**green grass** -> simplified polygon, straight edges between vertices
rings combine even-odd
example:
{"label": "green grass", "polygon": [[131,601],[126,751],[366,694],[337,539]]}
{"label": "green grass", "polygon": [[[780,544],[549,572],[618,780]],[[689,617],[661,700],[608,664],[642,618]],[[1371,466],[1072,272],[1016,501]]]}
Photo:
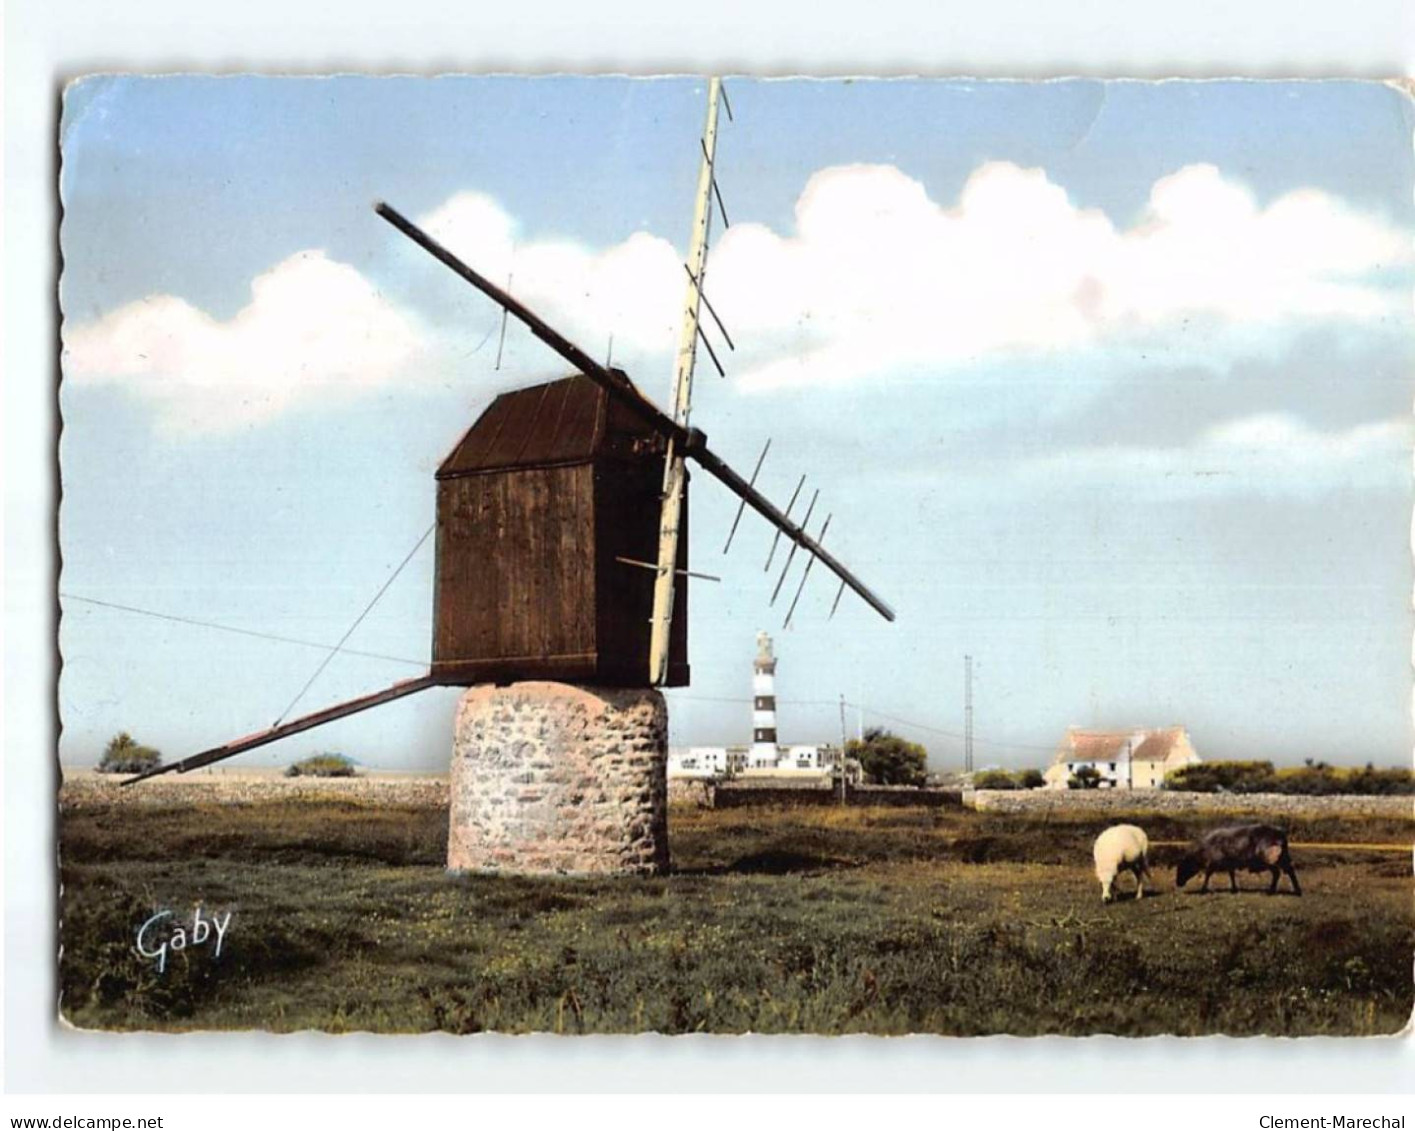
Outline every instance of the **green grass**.
{"label": "green grass", "polygon": [[[653,879],[537,879],[448,875],[444,870],[446,812],[330,802],[68,810],[62,822],[62,1010],[75,1025],[94,1028],[552,1032],[1087,1033],[1372,1034],[1398,1031],[1411,1015],[1415,927],[1409,854],[1294,849],[1305,897],[1260,895],[1266,877],[1248,876],[1242,895],[1177,893],[1164,866],[1158,896],[1104,906],[1090,868],[1090,841],[1106,821],[1030,818],[952,810],[675,810],[671,829],[675,874]],[[234,912],[221,959],[200,948],[180,953],[161,977],[131,950],[137,926],[158,907],[185,913],[197,902]],[[1293,840],[1411,842],[1410,822],[1327,819],[1292,822]],[[1154,840],[1185,839],[1204,826],[1154,814],[1142,820]],[[1178,850],[1157,849],[1160,866]]]}

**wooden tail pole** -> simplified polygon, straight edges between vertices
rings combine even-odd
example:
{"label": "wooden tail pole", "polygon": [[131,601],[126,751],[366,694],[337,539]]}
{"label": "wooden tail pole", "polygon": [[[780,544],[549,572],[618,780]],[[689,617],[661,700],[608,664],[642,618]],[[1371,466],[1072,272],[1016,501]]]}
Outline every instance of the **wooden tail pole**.
{"label": "wooden tail pole", "polygon": [[193,755],[177,762],[146,771],[121,783],[127,787],[148,778],[171,772],[185,773],[276,741],[280,739],[416,693],[437,684],[430,674],[395,684],[381,691],[338,704]]}

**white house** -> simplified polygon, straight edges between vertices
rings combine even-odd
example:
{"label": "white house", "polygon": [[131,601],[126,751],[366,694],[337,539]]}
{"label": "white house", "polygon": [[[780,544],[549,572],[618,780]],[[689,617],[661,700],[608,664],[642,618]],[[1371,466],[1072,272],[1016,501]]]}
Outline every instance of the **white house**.
{"label": "white house", "polygon": [[1124,731],[1096,731],[1071,727],[1057,750],[1053,763],[1043,775],[1049,789],[1066,789],[1071,778],[1081,767],[1091,767],[1100,775],[1099,788],[1153,789],[1162,786],[1165,776],[1181,768],[1201,761],[1190,740],[1186,728],[1180,726],[1162,729],[1139,729]]}

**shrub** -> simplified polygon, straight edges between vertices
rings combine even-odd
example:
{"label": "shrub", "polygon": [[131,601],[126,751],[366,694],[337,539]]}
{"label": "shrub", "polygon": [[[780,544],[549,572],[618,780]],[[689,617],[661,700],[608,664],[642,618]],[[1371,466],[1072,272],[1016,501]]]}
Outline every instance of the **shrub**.
{"label": "shrub", "polygon": [[353,761],[341,753],[321,753],[306,758],[289,766],[285,772],[285,776],[290,777],[308,776],[315,777],[354,777],[356,772]]}
{"label": "shrub", "polygon": [[921,786],[925,784],[927,752],[922,745],[910,742],[882,728],[872,727],[865,731],[863,740],[850,740],[846,746],[846,756],[858,760],[866,777],[875,784]]}
{"label": "shrub", "polygon": [[98,773],[140,773],[159,767],[163,761],[159,750],[138,744],[127,732],[120,732],[108,744],[97,766]]}
{"label": "shrub", "polygon": [[1098,789],[1103,776],[1093,766],[1083,765],[1072,774],[1068,780],[1068,788],[1081,790],[1090,789]]}
{"label": "shrub", "polygon": [[1182,768],[1166,777],[1165,788],[1195,792],[1227,792],[1240,794],[1265,792],[1307,796],[1337,794],[1384,795],[1415,793],[1415,772],[1401,768],[1378,770],[1371,764],[1359,769],[1342,769],[1308,759],[1303,766],[1278,770],[1268,761],[1228,762],[1203,763]]}
{"label": "shrub", "polygon": [[1313,765],[1310,761],[1302,767],[1282,770],[1277,773],[1273,788],[1280,793],[1306,795],[1337,794],[1384,795],[1415,793],[1415,773],[1407,769],[1397,768],[1377,770],[1371,763],[1360,769],[1338,769],[1319,762]]}
{"label": "shrub", "polygon": [[1270,761],[1233,761],[1200,763],[1183,767],[1167,776],[1165,782],[1166,788],[1191,792],[1213,793],[1218,792],[1247,794],[1274,791],[1275,768]]}
{"label": "shrub", "polygon": [[990,790],[1012,790],[1018,788],[1018,781],[1010,774],[1001,770],[985,770],[976,774],[973,780],[974,788]]}
{"label": "shrub", "polygon": [[1025,789],[1035,789],[1044,787],[1046,783],[1043,772],[1035,768],[1031,768],[1020,772],[1017,777],[1019,787]]}

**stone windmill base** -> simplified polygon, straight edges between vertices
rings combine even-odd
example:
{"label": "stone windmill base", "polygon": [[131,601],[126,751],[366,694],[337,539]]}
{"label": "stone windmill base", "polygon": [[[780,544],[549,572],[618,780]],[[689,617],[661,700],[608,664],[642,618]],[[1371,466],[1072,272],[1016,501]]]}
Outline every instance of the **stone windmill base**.
{"label": "stone windmill base", "polygon": [[469,689],[459,702],[450,772],[451,795],[448,864],[450,870],[528,874],[646,874],[666,871],[669,859],[667,835],[667,710],[662,694],[652,689],[587,688],[552,682],[523,682],[506,687],[480,686]]}

